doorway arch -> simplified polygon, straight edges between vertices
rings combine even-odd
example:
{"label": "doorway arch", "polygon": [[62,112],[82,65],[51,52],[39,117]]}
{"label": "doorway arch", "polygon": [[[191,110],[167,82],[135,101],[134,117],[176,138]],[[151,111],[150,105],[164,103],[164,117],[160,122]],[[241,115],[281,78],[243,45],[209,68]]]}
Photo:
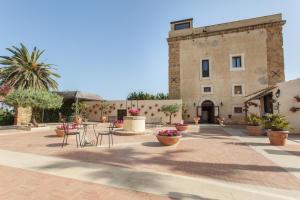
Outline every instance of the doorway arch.
{"label": "doorway arch", "polygon": [[204,123],[215,123],[215,105],[213,101],[209,100],[204,100],[201,104],[200,109],[201,107],[201,122]]}

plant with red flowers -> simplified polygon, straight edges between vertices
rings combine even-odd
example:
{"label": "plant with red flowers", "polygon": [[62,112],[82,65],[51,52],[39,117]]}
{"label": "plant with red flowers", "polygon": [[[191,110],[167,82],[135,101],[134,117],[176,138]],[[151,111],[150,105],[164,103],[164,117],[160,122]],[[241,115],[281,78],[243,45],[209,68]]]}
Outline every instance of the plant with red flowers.
{"label": "plant with red flowers", "polygon": [[158,135],[161,136],[173,137],[176,136],[181,136],[181,133],[179,131],[175,130],[161,130],[163,131],[159,131]]}
{"label": "plant with red flowers", "polygon": [[161,130],[163,131],[159,131],[159,132],[156,136],[159,142],[164,145],[166,146],[170,146],[175,144],[179,142],[179,141],[182,136],[182,135],[179,131],[175,130]]}
{"label": "plant with red flowers", "polygon": [[122,128],[123,126],[123,120],[116,120],[114,123],[115,127],[118,128]]}
{"label": "plant with red flowers", "polygon": [[290,111],[295,113],[296,112],[299,110],[300,110],[300,108],[296,107],[292,107],[291,106]]}
{"label": "plant with red flowers", "polygon": [[138,116],[140,113],[140,109],[132,108],[130,109],[128,110],[130,111],[128,111],[131,116]]}
{"label": "plant with red flowers", "polygon": [[4,84],[4,86],[3,84],[0,88],[0,95],[6,96],[10,91],[11,89],[9,86]]}

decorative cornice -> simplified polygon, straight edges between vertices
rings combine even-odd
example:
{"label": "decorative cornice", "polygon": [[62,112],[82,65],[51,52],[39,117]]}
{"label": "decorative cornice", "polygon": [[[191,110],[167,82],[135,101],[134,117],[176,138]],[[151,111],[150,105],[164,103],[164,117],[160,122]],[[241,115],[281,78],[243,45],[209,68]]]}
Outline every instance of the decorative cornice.
{"label": "decorative cornice", "polygon": [[284,20],[281,21],[273,22],[247,26],[243,26],[236,28],[227,29],[215,31],[211,31],[193,34],[193,33],[188,35],[176,36],[167,38],[167,41],[170,42],[185,40],[188,40],[197,38],[213,36],[220,35],[228,34],[233,33],[244,32],[259,29],[267,28],[277,26],[282,26],[287,22]]}

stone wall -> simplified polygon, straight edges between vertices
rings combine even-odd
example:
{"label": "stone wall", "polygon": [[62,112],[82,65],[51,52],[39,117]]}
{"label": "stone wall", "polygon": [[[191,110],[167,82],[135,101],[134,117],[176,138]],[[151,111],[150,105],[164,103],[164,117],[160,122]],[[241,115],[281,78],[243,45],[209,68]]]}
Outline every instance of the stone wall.
{"label": "stone wall", "polygon": [[266,28],[267,34],[267,41],[266,39],[267,47],[267,57],[268,77],[268,84],[271,85],[277,85],[275,84],[285,80],[284,65],[283,44],[282,29],[282,25],[280,24],[273,24],[275,25]]}
{"label": "stone wall", "polygon": [[179,99],[181,98],[180,79],[181,81],[180,74],[180,43],[178,42],[169,42],[169,95],[170,99]]}
{"label": "stone wall", "polygon": [[[122,100],[113,100],[107,102],[110,106],[110,108],[104,113],[104,117],[105,116],[117,117],[117,114],[118,110],[127,110],[127,111],[132,108],[138,108],[141,110],[140,115],[145,116],[146,118],[146,123],[165,123],[169,122],[169,116],[166,116],[161,110],[162,105],[178,104],[182,105],[182,101],[180,100],[134,100],[130,101]],[[97,101],[89,101],[85,102],[89,105],[89,120],[92,121],[99,121],[101,116],[101,112],[99,108],[101,102]],[[180,110],[177,114],[172,117],[172,123],[177,123],[181,122],[182,118],[182,109],[180,109]],[[129,115],[128,112],[127,115]]]}

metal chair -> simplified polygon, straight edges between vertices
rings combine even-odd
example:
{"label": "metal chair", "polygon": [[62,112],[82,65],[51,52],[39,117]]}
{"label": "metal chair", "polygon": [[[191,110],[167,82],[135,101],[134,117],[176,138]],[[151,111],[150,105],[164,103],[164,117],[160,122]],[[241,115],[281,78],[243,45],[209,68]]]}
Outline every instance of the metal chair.
{"label": "metal chair", "polygon": [[77,149],[80,145],[81,147],[80,140],[80,132],[77,128],[77,130],[70,130],[69,125],[68,123],[64,122],[63,121],[64,136],[61,147],[63,148],[64,145],[67,144],[68,136],[71,135],[75,135],[76,137],[76,139]]}
{"label": "metal chair", "polygon": [[112,142],[112,147],[114,143],[113,140],[113,129],[115,128],[114,123],[110,123],[109,127],[108,128],[108,132],[99,132],[97,135],[96,146],[98,146],[99,136],[100,138],[100,146],[101,146],[103,135],[107,135],[109,140],[109,149],[111,145]]}

